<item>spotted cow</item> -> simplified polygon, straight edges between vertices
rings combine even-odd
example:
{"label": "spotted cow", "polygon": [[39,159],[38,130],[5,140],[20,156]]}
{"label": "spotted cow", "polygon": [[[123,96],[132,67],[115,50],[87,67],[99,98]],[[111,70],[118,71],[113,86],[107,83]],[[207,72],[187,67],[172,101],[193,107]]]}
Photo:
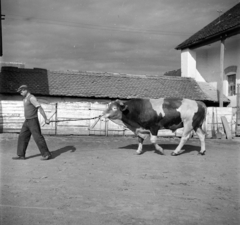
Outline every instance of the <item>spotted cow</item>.
{"label": "spotted cow", "polygon": [[102,117],[111,119],[112,120],[121,120],[125,126],[126,126],[138,136],[139,146],[138,144],[137,154],[142,154],[143,142],[146,137],[150,135],[150,142],[154,145],[156,150],[161,154],[165,154],[163,150],[157,143],[157,135],[159,130],[164,129],[169,129],[173,132],[180,128],[184,127],[182,136],[179,144],[175,150],[170,155],[178,156],[183,146],[189,138],[193,130],[195,131],[199,138],[201,143],[201,149],[199,154],[204,155],[206,151],[205,146],[205,133],[202,128],[202,126],[206,116],[206,107],[203,102],[187,99],[159,98],[161,99],[134,99],[123,102],[124,101],[117,100],[111,103],[107,109],[103,112]]}

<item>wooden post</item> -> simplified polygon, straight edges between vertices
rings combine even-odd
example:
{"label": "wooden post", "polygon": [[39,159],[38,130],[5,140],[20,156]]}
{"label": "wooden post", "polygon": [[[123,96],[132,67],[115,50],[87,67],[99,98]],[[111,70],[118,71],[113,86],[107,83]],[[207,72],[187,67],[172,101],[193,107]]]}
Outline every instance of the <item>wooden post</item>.
{"label": "wooden post", "polygon": [[223,107],[223,83],[224,67],[224,44],[225,40],[223,39],[221,39],[220,55],[220,77],[219,92],[219,106],[222,107]]}
{"label": "wooden post", "polygon": [[[108,136],[108,125],[109,119],[105,119],[105,136]],[[108,107],[110,105],[108,104],[105,106]]]}
{"label": "wooden post", "polygon": [[2,20],[5,20],[5,15],[2,15],[1,12],[2,12],[1,7],[1,0],[0,1],[0,57],[3,56],[3,50],[2,43],[3,45],[2,40]]}
{"label": "wooden post", "polygon": [[236,119],[235,130],[235,134],[236,136],[240,135],[240,130],[238,125],[240,120],[240,84],[237,84],[237,97],[236,102],[237,100],[236,104],[237,102],[236,109]]}
{"label": "wooden post", "polygon": [[[58,119],[57,113],[58,107],[58,103],[56,103],[55,108],[55,113],[56,111],[55,115],[55,119],[57,122]],[[56,121],[55,124],[55,135],[57,135],[57,123]]]}
{"label": "wooden post", "polygon": [[2,21],[1,6],[1,0],[0,1],[0,17],[1,15],[0,22],[0,57],[3,56],[3,51],[2,48],[3,50],[2,45]]}
{"label": "wooden post", "polygon": [[105,136],[108,136],[108,125],[109,119],[105,119]]}

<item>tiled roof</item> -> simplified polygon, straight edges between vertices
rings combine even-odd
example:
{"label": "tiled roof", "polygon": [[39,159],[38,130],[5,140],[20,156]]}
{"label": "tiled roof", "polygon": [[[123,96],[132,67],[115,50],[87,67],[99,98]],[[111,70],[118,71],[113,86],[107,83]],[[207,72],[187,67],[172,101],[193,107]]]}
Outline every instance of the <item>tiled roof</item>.
{"label": "tiled roof", "polygon": [[[219,100],[217,100],[218,98],[218,93],[217,89],[210,84],[206,82],[198,82],[198,84],[204,93],[208,96],[217,101]],[[223,94],[223,99],[226,103],[228,101],[227,97],[224,95]]]}
{"label": "tiled roof", "polygon": [[183,49],[191,47],[200,43],[201,43],[211,40],[209,39],[218,38],[218,41],[222,35],[226,35],[231,32],[232,33],[240,33],[240,3],[239,3],[233,7],[219,17],[199,31],[183,42],[176,47],[176,49]]}
{"label": "tiled roof", "polygon": [[[160,76],[132,75],[128,74],[111,73],[87,72],[77,71],[73,72],[69,71],[49,71],[42,69],[25,69],[10,67],[3,67],[0,77],[0,82],[1,88],[0,93],[5,94],[14,94],[19,86],[26,83],[29,86],[30,92],[37,95],[54,96],[61,96],[95,98],[109,98],[114,99],[118,98],[122,99],[139,98],[150,98],[171,97],[188,98],[197,100],[201,100],[217,102],[217,100],[205,94],[194,79],[191,78]],[[224,100],[228,103],[228,98]]]}

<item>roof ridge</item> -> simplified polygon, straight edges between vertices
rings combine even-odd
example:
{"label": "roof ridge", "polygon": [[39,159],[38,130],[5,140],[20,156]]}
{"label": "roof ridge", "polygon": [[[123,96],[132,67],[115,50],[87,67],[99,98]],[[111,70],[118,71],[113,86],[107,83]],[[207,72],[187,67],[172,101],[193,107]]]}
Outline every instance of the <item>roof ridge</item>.
{"label": "roof ridge", "polygon": [[80,75],[78,74],[85,75],[89,76],[87,75],[103,76],[113,76],[130,77],[137,77],[144,78],[153,77],[157,77],[161,75],[153,75],[135,74],[120,73],[112,72],[106,72],[94,71],[90,71],[72,70],[49,70],[49,72],[57,74],[57,73],[61,73],[71,75]]}
{"label": "roof ridge", "polygon": [[172,76],[158,75],[148,75],[130,74],[123,73],[109,72],[105,72],[89,71],[71,70],[48,70],[50,73],[68,75],[72,75],[91,76],[99,76],[104,77],[102,76],[111,77],[115,77],[128,78],[132,78],[139,79],[137,78],[150,79],[157,79],[176,80],[194,80],[193,78],[187,77]]}

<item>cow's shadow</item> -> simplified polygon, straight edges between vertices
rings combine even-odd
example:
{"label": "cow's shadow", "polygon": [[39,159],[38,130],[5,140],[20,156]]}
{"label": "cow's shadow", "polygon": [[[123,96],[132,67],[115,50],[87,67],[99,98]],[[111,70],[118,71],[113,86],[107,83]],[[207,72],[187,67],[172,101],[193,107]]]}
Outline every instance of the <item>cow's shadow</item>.
{"label": "cow's shadow", "polygon": [[[53,159],[57,157],[66,152],[75,152],[76,150],[77,149],[73,146],[65,146],[65,147],[52,151],[51,150],[52,158]],[[41,154],[36,154],[34,155],[32,155],[25,158],[28,159],[41,156]]]}
{"label": "cow's shadow", "polygon": [[[201,148],[198,146],[186,144],[187,145],[184,145],[179,155],[197,151],[198,152],[199,152]],[[143,150],[141,154],[144,154],[146,152],[151,152],[151,151],[161,155],[161,153],[157,151],[155,151],[155,148],[153,144],[143,144]],[[176,149],[178,145],[179,144],[159,144],[163,149],[165,151],[172,151]],[[126,146],[120,147],[118,148],[120,149],[127,149],[134,150],[136,151],[138,147],[138,144],[131,144]]]}

